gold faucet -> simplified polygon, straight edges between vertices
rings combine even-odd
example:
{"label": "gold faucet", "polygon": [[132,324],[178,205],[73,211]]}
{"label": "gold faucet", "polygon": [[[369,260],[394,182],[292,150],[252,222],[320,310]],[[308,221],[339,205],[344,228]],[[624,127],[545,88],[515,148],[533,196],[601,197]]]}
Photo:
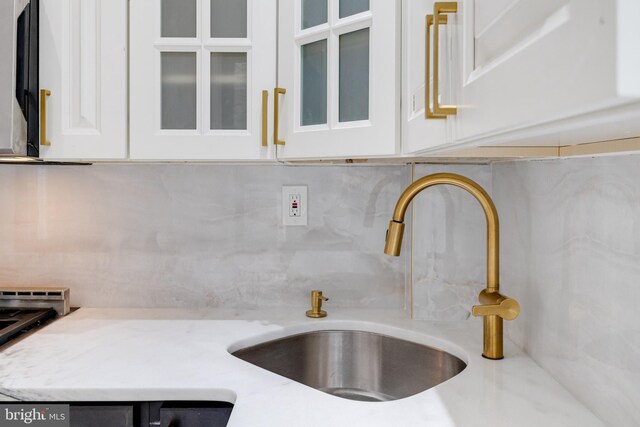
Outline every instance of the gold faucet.
{"label": "gold faucet", "polygon": [[311,303],[312,309],[307,311],[306,312],[306,316],[312,318],[323,318],[327,316],[327,312],[321,309],[323,301],[327,301],[329,299],[322,295],[322,291],[314,290],[311,294]]}
{"label": "gold faucet", "polygon": [[519,315],[520,309],[519,303],[515,300],[504,296],[499,293],[499,223],[497,211],[491,198],[481,186],[472,180],[460,175],[447,173],[428,175],[411,184],[401,195],[396,205],[386,236],[385,253],[392,256],[399,256],[401,249],[404,227],[404,219],[406,211],[410,203],[417,194],[429,187],[443,184],[454,185],[471,193],[480,203],[484,211],[487,222],[487,287],[479,294],[479,301],[482,305],[472,307],[473,316],[483,316],[484,335],[483,356],[489,359],[499,360],[503,358],[503,320],[513,320]]}

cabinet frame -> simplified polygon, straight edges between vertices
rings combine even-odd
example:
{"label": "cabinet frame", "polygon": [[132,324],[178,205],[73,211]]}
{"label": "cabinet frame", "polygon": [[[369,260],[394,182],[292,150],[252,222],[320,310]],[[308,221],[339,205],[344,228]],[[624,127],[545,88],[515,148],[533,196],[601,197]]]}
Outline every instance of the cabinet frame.
{"label": "cabinet frame", "polygon": [[[130,33],[131,41],[131,105],[130,148],[131,158],[135,160],[269,160],[274,158],[274,149],[269,135],[267,147],[263,146],[263,115],[272,113],[270,106],[263,112],[262,91],[272,89],[276,82],[276,35],[272,23],[276,23],[276,0],[247,0],[247,38],[210,38],[210,0],[197,0],[196,25],[196,37],[184,38],[163,38],[160,33],[161,15],[160,1],[154,0],[137,0],[131,3]],[[210,129],[210,54],[218,52],[247,53],[247,69],[246,130]],[[196,52],[196,130],[161,129],[161,123],[161,52]],[[267,124],[267,136],[271,129]],[[148,17],[150,9],[153,19]]]}

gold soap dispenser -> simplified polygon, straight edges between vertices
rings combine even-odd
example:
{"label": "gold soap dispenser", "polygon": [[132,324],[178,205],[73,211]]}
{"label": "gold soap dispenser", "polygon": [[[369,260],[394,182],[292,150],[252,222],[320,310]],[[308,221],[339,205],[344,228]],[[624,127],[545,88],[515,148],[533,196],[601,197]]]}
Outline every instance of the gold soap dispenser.
{"label": "gold soap dispenser", "polygon": [[327,312],[322,309],[322,305],[323,301],[328,301],[327,297],[323,296],[322,291],[316,290],[311,291],[311,310],[306,311],[306,316],[312,318],[323,318],[327,316]]}

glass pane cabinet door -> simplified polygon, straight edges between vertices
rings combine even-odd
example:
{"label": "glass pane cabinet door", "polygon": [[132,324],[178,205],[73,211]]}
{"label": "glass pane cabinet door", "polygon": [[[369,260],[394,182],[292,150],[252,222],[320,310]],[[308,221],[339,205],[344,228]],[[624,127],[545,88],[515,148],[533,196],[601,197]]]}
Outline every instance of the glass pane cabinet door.
{"label": "glass pane cabinet door", "polygon": [[328,17],[328,0],[301,0],[301,19],[302,23],[301,28],[302,30],[318,26],[327,23]]}
{"label": "glass pane cabinet door", "polygon": [[344,18],[356,14],[367,11],[370,9],[369,0],[339,0],[339,17]]}
{"label": "glass pane cabinet door", "polygon": [[196,54],[191,52],[161,52],[161,129],[196,129],[197,105],[197,61]]}
{"label": "glass pane cabinet door", "polygon": [[211,38],[247,38],[247,0],[212,0],[210,9],[211,23]]}
{"label": "glass pane cabinet door", "polygon": [[161,37],[196,37],[197,23],[197,0],[161,0]]}
{"label": "glass pane cabinet door", "polygon": [[399,142],[399,107],[400,59],[399,30],[396,26],[400,2],[387,0],[281,0],[279,10],[279,54],[278,58],[279,86],[287,91],[281,102],[279,133],[285,144],[278,147],[278,156],[286,159],[305,158],[340,158],[396,155]]}
{"label": "glass pane cabinet door", "polygon": [[321,40],[301,46],[301,125],[306,126],[327,123],[327,44],[327,40]]}
{"label": "glass pane cabinet door", "polygon": [[270,97],[276,84],[276,0],[137,0],[131,3],[130,34],[131,41],[130,100],[131,119],[130,130],[130,156],[134,159],[181,160],[256,160],[273,158],[272,129],[262,126],[273,113],[269,108],[273,103],[263,103],[263,91],[268,91]]}
{"label": "glass pane cabinet door", "polygon": [[243,130],[247,129],[247,52],[236,53],[230,52],[211,52],[210,81],[211,86],[210,97],[211,106],[210,115],[210,129],[228,129]]}
{"label": "glass pane cabinet door", "polygon": [[339,38],[339,122],[350,122],[369,119],[369,62],[370,52],[369,48],[370,34],[369,28],[343,34]]}

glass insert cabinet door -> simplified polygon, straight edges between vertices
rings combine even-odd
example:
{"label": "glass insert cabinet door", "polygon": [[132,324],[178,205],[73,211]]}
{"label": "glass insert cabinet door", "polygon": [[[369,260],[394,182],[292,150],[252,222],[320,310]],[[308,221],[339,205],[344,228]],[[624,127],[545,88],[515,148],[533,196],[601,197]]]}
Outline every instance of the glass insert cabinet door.
{"label": "glass insert cabinet door", "polygon": [[272,125],[268,119],[273,112],[268,110],[273,104],[263,99],[263,90],[272,96],[276,81],[276,0],[137,0],[131,2],[130,35],[131,42],[130,63],[130,156],[134,159],[165,160],[236,160],[267,159],[273,156]]}
{"label": "glass insert cabinet door", "polygon": [[280,100],[279,133],[285,144],[278,147],[278,157],[290,159],[303,158],[337,158],[385,156],[397,154],[399,135],[400,30],[397,26],[401,1],[391,0],[280,0],[279,13],[279,27],[278,86],[287,90]]}

